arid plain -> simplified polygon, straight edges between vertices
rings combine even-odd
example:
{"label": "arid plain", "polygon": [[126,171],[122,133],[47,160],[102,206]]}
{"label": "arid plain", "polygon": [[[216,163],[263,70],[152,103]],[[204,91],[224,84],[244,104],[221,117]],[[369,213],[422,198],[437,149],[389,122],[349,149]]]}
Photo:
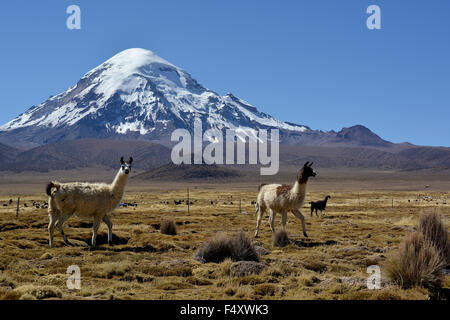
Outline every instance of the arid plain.
{"label": "arid plain", "polygon": [[[272,246],[272,234],[265,216],[258,239],[252,239],[255,228],[254,206],[251,202],[256,200],[258,183],[275,181],[291,184],[293,175],[287,171],[269,179],[260,176],[237,181],[175,182],[129,180],[123,202],[137,203],[136,207],[119,207],[112,215],[115,246],[111,247],[106,244],[107,225],[101,225],[98,248],[90,249],[87,245],[91,235],[91,223],[72,217],[65,224],[65,233],[75,246],[65,246],[59,233],[55,233],[55,248],[48,248],[47,209],[32,207],[32,201],[43,203],[47,200],[44,192],[45,182],[52,178],[62,181],[82,180],[110,182],[114,171],[89,169],[67,172],[0,174],[0,296],[4,299],[223,299],[420,299],[441,298],[422,288],[403,289],[384,278],[383,263],[403,238],[417,226],[419,214],[433,211],[439,213],[448,227],[450,220],[450,174],[446,172],[381,172],[319,169],[317,178],[309,180],[305,204],[301,211],[305,215],[308,239],[302,235],[300,222],[290,213],[288,218],[287,231],[292,243],[282,248]],[[242,230],[261,248],[261,262],[264,266],[259,274],[238,275],[237,263],[227,260],[221,263],[201,263],[193,259],[195,253],[204,243],[219,233],[237,235]],[[383,280],[380,290],[369,290],[366,285],[367,269],[371,265],[380,265]],[[78,265],[81,271],[81,290],[69,290],[65,284],[69,276],[66,272],[69,265]],[[321,199],[331,194],[325,215],[310,217],[309,202]],[[164,219],[174,220],[177,227],[177,235],[160,234],[159,227]],[[186,199],[188,187],[191,202],[189,215],[185,204],[175,205],[174,200]],[[446,293],[450,287],[450,277],[446,275],[443,284]],[[17,196],[20,196],[19,215],[16,219]],[[280,215],[275,220],[276,229],[280,229]]]}

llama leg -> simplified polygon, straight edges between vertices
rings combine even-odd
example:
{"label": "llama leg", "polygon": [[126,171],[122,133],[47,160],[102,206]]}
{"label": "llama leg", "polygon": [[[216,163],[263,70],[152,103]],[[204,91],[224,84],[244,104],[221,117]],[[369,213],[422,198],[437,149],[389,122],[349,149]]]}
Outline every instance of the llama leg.
{"label": "llama leg", "polygon": [[287,212],[282,212],[281,214],[282,218],[281,216],[281,222],[282,228],[285,232],[286,228],[287,218]]}
{"label": "llama leg", "polygon": [[48,227],[49,237],[49,245],[51,249],[53,246],[53,233],[55,228],[55,224],[57,220],[57,215],[54,213],[49,213],[49,223]]}
{"label": "llama leg", "polygon": [[257,216],[256,229],[254,237],[258,237],[259,230],[261,222],[262,215],[263,211],[261,207],[257,203],[256,205],[256,214]]}
{"label": "llama leg", "polygon": [[314,209],[312,205],[311,208],[311,218],[313,215]]}
{"label": "llama leg", "polygon": [[274,211],[270,209],[269,224],[270,222],[271,229],[273,233],[277,232],[275,231],[274,222],[276,214],[276,212],[274,212]]}
{"label": "llama leg", "polygon": [[301,212],[298,210],[294,210],[296,211],[292,211],[295,216],[301,220],[302,225],[303,235],[306,237],[308,237],[306,233],[305,224],[305,219]]}
{"label": "llama leg", "polygon": [[97,234],[101,221],[101,220],[96,217],[95,216],[93,226],[93,231],[92,240],[91,242],[93,247],[97,246],[96,245],[96,240]]}
{"label": "llama leg", "polygon": [[108,243],[111,247],[113,245],[112,236],[112,222],[109,216],[107,215],[106,214],[103,218],[103,222],[108,226]]}
{"label": "llama leg", "polygon": [[65,244],[70,245],[72,244],[68,241],[68,240],[63,230],[63,225],[65,221],[69,218],[69,216],[64,214],[61,214],[59,217],[58,221],[56,222],[56,226],[60,232],[62,236],[65,243]]}

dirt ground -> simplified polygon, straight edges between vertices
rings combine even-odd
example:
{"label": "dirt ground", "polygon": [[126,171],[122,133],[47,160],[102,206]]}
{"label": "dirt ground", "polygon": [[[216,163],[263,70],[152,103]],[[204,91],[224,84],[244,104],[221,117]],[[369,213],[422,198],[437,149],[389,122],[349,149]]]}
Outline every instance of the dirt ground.
{"label": "dirt ground", "polygon": [[[65,233],[75,246],[65,246],[59,233],[55,231],[55,248],[48,248],[47,209],[32,207],[33,200],[44,204],[46,200],[40,181],[28,184],[16,177],[15,184],[0,183],[0,297],[7,299],[46,299],[50,298],[77,299],[431,299],[431,293],[422,288],[402,289],[383,278],[383,263],[391,251],[395,250],[402,238],[415,227],[421,213],[435,211],[440,213],[448,227],[450,220],[450,200],[446,180],[434,184],[442,186],[441,190],[430,188],[403,188],[401,184],[388,190],[380,190],[381,183],[372,190],[358,186],[339,187],[339,183],[311,182],[305,203],[331,195],[325,215],[311,218],[308,206],[301,209],[306,218],[307,238],[302,235],[300,221],[289,213],[287,231],[293,242],[285,248],[273,247],[272,234],[265,216],[259,238],[252,241],[267,251],[261,258],[263,269],[260,274],[239,276],[234,272],[236,264],[228,259],[220,264],[210,263],[203,264],[193,259],[194,254],[203,243],[219,233],[234,235],[242,230],[252,239],[255,228],[254,206],[250,202],[256,199],[255,183],[221,184],[191,184],[189,192],[192,203],[188,216],[187,205],[175,205],[173,200],[186,199],[186,190],[181,183],[175,185],[160,183],[147,189],[136,183],[130,183],[124,198],[124,202],[136,202],[138,207],[120,207],[112,215],[115,246],[111,247],[106,244],[107,225],[101,224],[97,248],[91,249],[86,245],[91,236],[91,223],[72,217],[65,224]],[[380,266],[383,279],[381,290],[369,290],[366,285],[367,269],[371,264]],[[68,290],[66,283],[68,279],[67,268],[72,265],[79,266],[81,273],[81,289]],[[171,219],[177,224],[177,236],[160,234],[159,226],[164,219]],[[16,219],[16,203],[20,184],[22,187],[19,215]],[[450,279],[448,275],[444,279],[444,288],[450,288]],[[275,225],[279,230],[281,217],[277,215]],[[360,184],[369,184],[363,178]]]}

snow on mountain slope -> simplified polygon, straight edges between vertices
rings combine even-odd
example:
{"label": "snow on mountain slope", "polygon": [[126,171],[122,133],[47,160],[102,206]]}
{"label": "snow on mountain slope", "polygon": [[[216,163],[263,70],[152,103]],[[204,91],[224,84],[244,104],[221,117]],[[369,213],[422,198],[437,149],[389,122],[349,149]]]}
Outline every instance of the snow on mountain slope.
{"label": "snow on mountain slope", "polygon": [[254,134],[254,130],[261,128],[277,128],[295,135],[310,131],[309,127],[285,123],[259,111],[248,103],[230,94],[222,96],[202,86],[186,72],[170,63],[148,50],[135,48],[122,51],[84,75],[76,85],[38,105],[31,108],[11,121],[0,127],[0,141],[12,137],[32,145],[37,145],[55,142],[62,140],[94,137],[107,138],[127,138],[169,141],[171,132],[178,128],[192,129],[194,116],[202,119],[203,129],[215,128],[220,130],[229,128],[237,129],[245,134]]}

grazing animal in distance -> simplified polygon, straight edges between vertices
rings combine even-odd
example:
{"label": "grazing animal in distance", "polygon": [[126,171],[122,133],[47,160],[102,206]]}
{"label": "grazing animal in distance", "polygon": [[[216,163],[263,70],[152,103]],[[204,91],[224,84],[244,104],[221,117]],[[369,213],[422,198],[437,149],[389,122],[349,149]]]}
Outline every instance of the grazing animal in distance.
{"label": "grazing animal in distance", "polygon": [[257,218],[255,236],[256,238],[258,236],[262,215],[267,209],[270,213],[269,220],[272,232],[275,233],[274,222],[276,213],[280,213],[282,217],[281,223],[284,231],[287,221],[287,214],[290,210],[297,218],[301,220],[302,225],[303,235],[307,238],[307,234],[305,228],[305,219],[303,215],[300,211],[305,199],[306,187],[309,177],[315,177],[316,173],[311,166],[313,163],[306,162],[303,167],[299,170],[296,181],[293,186],[290,186],[278,184],[268,184],[260,185],[258,189],[259,191],[255,206]]}
{"label": "grazing animal in distance", "polygon": [[109,214],[120,204],[129,175],[133,158],[130,157],[129,161],[125,162],[122,157],[120,161],[121,166],[114,179],[111,184],[99,183],[83,183],[77,182],[67,183],[51,182],[47,184],[46,192],[49,197],[49,203],[48,210],[50,221],[48,226],[49,236],[49,245],[53,248],[53,234],[55,227],[58,228],[66,244],[71,245],[63,231],[63,224],[70,216],[75,215],[82,219],[86,219],[93,220],[92,246],[96,246],[96,240],[98,229],[102,221],[106,223],[108,227],[108,243],[112,246],[112,223]]}
{"label": "grazing animal in distance", "polygon": [[311,206],[311,216],[313,216],[314,209],[317,217],[318,216],[317,211],[320,210],[322,214],[326,209],[327,202],[330,197],[331,199],[331,195],[327,195],[324,200],[310,202]]}

